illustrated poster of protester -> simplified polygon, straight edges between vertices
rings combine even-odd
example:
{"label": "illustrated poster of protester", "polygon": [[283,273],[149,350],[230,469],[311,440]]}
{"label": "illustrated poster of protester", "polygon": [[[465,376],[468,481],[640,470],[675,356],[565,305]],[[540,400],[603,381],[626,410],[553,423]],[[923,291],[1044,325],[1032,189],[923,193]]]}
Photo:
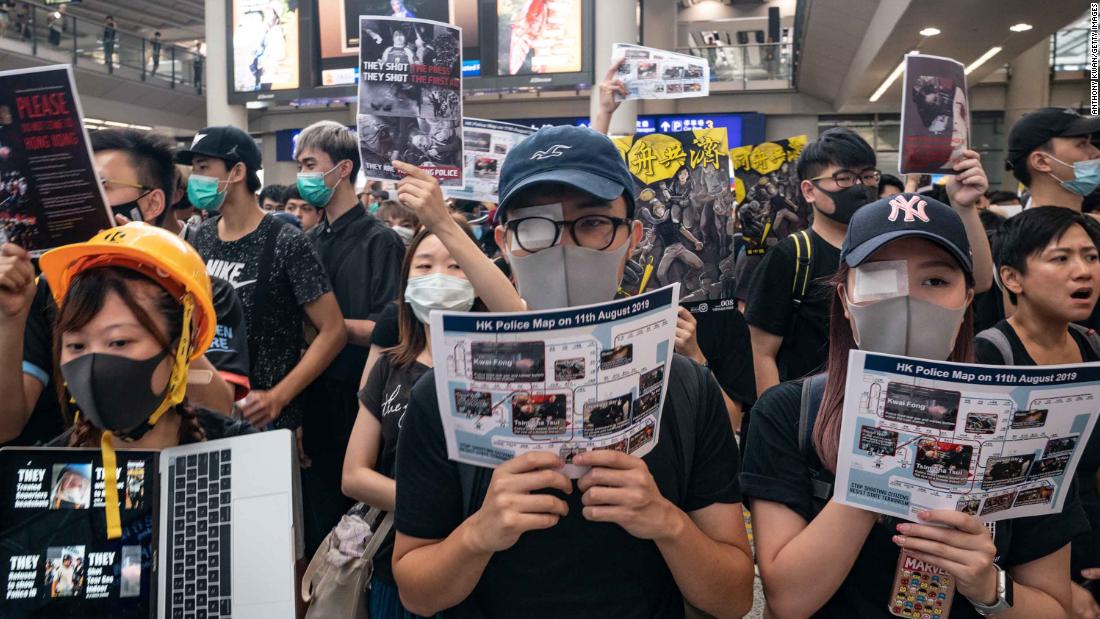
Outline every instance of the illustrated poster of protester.
{"label": "illustrated poster of protester", "polygon": [[899,167],[901,173],[939,174],[952,173],[954,165],[969,146],[969,129],[970,125],[968,95],[964,66],[953,59],[909,53],[906,58],[901,117],[901,137]]}
{"label": "illustrated poster of protester", "polygon": [[809,226],[809,208],[801,203],[795,164],[808,139],[802,135],[784,139],[739,147],[729,151],[734,177],[734,191],[737,207],[738,223],[747,255],[763,255],[766,249],[788,235]]}
{"label": "illustrated poster of protester", "polygon": [[57,246],[85,241],[99,231],[114,225],[92,162],[92,154],[70,65],[49,66],[0,72],[0,236],[18,244],[35,256]]}
{"label": "illustrated poster of protester", "polygon": [[734,226],[733,213],[733,196],[730,191],[730,163],[726,130],[722,127],[683,132],[646,134],[614,138],[635,179],[636,214],[644,227],[643,239],[629,261],[622,286],[624,291],[631,294],[681,282],[683,295],[681,301],[691,309],[703,311],[717,300],[732,298],[733,269],[735,259],[732,244]]}
{"label": "illustrated poster of protester", "polygon": [[395,159],[420,166],[439,179],[442,185],[461,187],[463,183],[463,153],[461,79],[461,29],[452,25],[421,19],[361,16],[360,21],[360,77],[357,121],[363,172],[368,179],[395,180],[401,178],[391,164]]}

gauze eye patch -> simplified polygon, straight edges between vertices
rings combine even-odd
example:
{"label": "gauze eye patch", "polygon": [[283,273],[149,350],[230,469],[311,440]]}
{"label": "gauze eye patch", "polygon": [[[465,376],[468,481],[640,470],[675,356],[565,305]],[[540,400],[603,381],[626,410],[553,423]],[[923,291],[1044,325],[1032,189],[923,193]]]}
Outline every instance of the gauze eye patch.
{"label": "gauze eye patch", "polygon": [[909,281],[907,260],[890,261],[870,262],[855,268],[855,276],[853,289],[849,293],[849,301],[856,303],[867,303],[902,296],[909,295]]}

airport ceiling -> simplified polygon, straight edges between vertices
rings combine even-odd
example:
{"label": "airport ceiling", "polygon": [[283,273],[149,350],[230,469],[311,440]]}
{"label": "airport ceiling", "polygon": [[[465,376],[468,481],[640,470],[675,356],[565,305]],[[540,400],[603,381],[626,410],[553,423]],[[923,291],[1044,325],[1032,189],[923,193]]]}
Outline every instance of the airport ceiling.
{"label": "airport ceiling", "polygon": [[[916,49],[925,54],[952,57],[967,66],[997,45],[1003,49],[968,75],[968,83],[975,84],[1058,30],[1078,20],[1088,8],[1088,0],[1053,0],[1038,3],[1033,0],[810,0],[798,86],[800,90],[830,102],[837,110],[858,112],[869,105],[868,98],[897,66],[906,52]],[[898,79],[882,97],[883,102],[899,102],[901,83]],[[1031,30],[1013,33],[1009,27],[1022,23],[1032,25]],[[941,30],[936,36],[924,37],[919,32],[929,27]]]}

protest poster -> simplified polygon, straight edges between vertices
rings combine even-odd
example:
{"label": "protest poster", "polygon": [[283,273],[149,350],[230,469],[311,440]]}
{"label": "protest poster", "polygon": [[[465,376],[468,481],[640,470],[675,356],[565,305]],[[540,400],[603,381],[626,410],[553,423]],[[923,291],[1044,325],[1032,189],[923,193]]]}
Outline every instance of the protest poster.
{"label": "protest poster", "polygon": [[683,132],[638,134],[614,139],[635,180],[636,218],[643,223],[645,232],[642,241],[628,261],[622,284],[623,291],[632,294],[678,282],[682,285],[681,301],[694,311],[706,311],[716,305],[716,301],[732,299],[733,270],[735,258],[732,245],[733,215],[726,128],[711,128]]}
{"label": "protest poster", "polygon": [[[148,605],[137,600],[119,610],[120,598],[149,598],[157,578],[149,564],[152,501],[133,504],[129,499],[119,504],[125,534],[119,541],[103,538],[105,470],[98,450],[68,449],[3,452],[0,456],[0,563],[0,617],[51,617],[74,616],[72,602],[79,599],[80,616],[150,617]],[[129,473],[151,471],[156,452],[119,450],[117,464],[119,495],[123,495],[123,481]]]}
{"label": "protest poster", "polygon": [[392,181],[401,178],[391,164],[395,159],[420,166],[440,180],[441,185],[461,187],[463,183],[462,100],[461,77],[461,28],[429,20],[395,17],[361,16],[359,58],[361,71],[358,93],[357,125],[363,172],[366,178]]}
{"label": "protest poster", "polygon": [[617,76],[623,83],[629,93],[626,99],[672,99],[694,97],[706,97],[709,93],[710,69],[707,59],[631,44],[615,43],[612,50],[612,62],[623,59],[617,71]]}
{"label": "protest poster", "polygon": [[963,151],[969,148],[969,131],[970,123],[968,95],[964,66],[954,59],[910,53],[906,57],[902,104],[899,168],[900,173],[940,174],[953,173],[953,165],[961,159]]}
{"label": "protest poster", "polygon": [[1100,362],[1057,366],[991,366],[932,361],[851,350],[849,360],[834,495],[839,503],[913,521],[921,510],[948,509],[966,512],[986,521],[1052,514],[1062,510],[1075,470],[1100,413]]}
{"label": "protest poster", "polygon": [[508,152],[517,144],[535,131],[530,127],[504,122],[472,118],[463,118],[464,164],[464,186],[460,188],[450,188],[445,190],[446,195],[451,198],[497,203],[499,201],[498,194],[499,172]]}
{"label": "protest poster", "polygon": [[795,162],[808,141],[806,134],[783,139],[731,149],[730,156],[734,179],[734,191],[740,228],[747,256],[763,255],[767,248],[792,233],[809,227],[810,208],[802,204]]}
{"label": "protest poster", "polygon": [[86,241],[100,231],[113,226],[111,214],[96,173],[71,68],[68,64],[0,72],[0,242],[5,238],[37,256],[52,248],[67,244]]}
{"label": "protest poster", "polygon": [[611,449],[642,457],[657,443],[675,337],[678,286],[674,285],[628,299],[565,309],[516,313],[469,313],[432,311],[431,330],[435,385],[449,459],[473,465],[493,467],[528,451],[548,451],[559,455],[567,462],[567,473],[579,477],[580,468],[569,464],[574,454],[597,449]]}

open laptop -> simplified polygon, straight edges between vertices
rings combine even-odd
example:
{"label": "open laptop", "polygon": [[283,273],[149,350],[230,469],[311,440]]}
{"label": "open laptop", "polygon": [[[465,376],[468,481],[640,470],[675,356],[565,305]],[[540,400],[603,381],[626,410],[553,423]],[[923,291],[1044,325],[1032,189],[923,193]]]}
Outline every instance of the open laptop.
{"label": "open laptop", "polygon": [[117,456],[122,538],[106,540],[102,461],[99,449],[29,448],[0,448],[0,617],[174,618],[189,619],[294,617],[294,563],[302,554],[300,493],[293,433],[274,431],[172,448],[158,452],[119,450]]}

